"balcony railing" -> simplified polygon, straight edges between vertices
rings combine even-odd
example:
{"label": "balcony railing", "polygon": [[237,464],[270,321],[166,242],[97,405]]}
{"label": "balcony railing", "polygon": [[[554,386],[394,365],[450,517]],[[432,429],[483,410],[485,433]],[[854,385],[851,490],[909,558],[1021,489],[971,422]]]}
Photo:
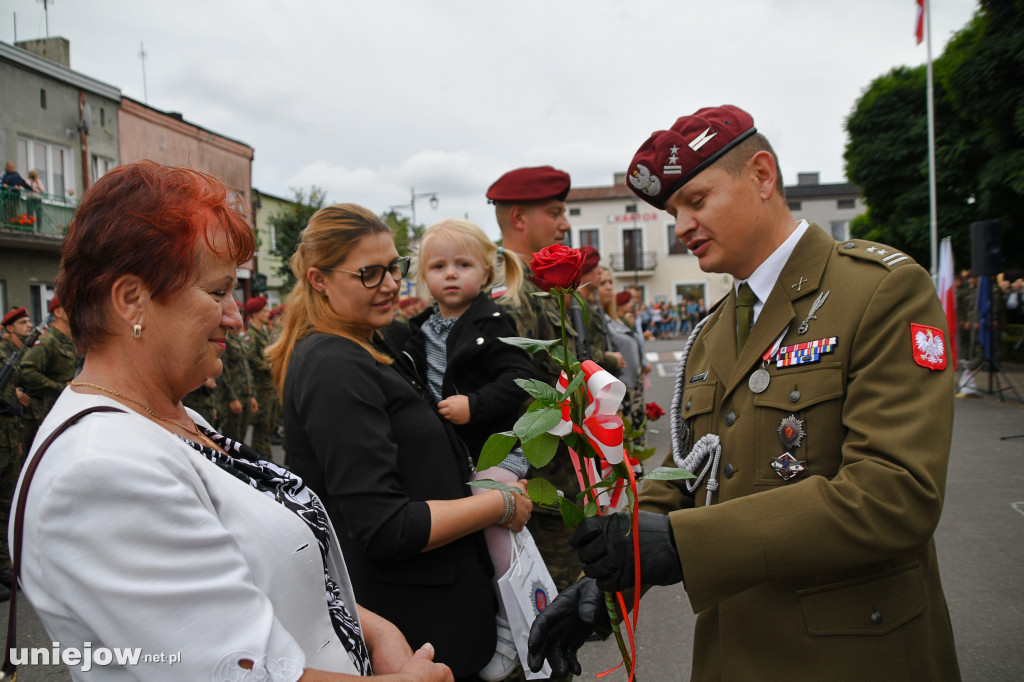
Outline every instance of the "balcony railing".
{"label": "balcony railing", "polygon": [[61,238],[65,234],[66,228],[77,208],[77,204],[68,198],[58,195],[31,192],[21,189],[12,189],[5,187],[0,190],[0,230],[19,232],[32,235]]}
{"label": "balcony railing", "polygon": [[620,272],[647,271],[653,271],[657,265],[656,251],[643,251],[641,252],[635,252],[613,253],[611,257],[611,267],[613,271]]}

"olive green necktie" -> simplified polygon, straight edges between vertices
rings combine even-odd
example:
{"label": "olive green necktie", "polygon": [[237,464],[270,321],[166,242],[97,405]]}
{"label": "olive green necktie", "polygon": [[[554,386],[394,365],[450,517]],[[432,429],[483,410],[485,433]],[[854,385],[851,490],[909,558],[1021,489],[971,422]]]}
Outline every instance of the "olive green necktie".
{"label": "olive green necktie", "polygon": [[748,284],[744,283],[739,288],[737,294],[736,312],[737,326],[737,355],[741,351],[749,336],[750,330],[753,323],[753,312],[754,306],[758,299]]}

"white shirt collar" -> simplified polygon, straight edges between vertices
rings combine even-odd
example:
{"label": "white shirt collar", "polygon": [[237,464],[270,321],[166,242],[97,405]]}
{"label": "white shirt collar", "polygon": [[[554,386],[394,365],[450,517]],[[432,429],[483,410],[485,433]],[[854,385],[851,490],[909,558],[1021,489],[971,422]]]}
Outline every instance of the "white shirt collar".
{"label": "white shirt collar", "polygon": [[755,322],[766,300],[770,294],[785,265],[791,256],[797,244],[804,234],[809,226],[808,220],[801,220],[791,234],[762,264],[758,266],[747,280],[734,280],[734,287],[737,291],[743,283],[747,283],[758,299],[754,306],[753,317]]}

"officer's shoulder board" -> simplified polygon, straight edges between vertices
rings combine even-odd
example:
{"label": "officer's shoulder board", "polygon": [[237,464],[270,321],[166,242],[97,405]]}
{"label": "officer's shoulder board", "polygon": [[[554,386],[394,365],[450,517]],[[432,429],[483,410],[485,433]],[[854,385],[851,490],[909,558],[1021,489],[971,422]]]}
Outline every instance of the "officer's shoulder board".
{"label": "officer's shoulder board", "polygon": [[892,247],[874,242],[865,240],[852,239],[837,243],[836,249],[840,255],[878,264],[892,270],[893,268],[916,263],[912,257]]}

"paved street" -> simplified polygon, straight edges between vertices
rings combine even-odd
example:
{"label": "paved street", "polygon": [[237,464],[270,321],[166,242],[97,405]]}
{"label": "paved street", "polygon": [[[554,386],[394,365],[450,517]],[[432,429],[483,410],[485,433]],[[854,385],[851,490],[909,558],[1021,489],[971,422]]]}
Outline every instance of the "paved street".
{"label": "paved street", "polygon": [[[964,680],[982,682],[1008,682],[1024,680],[1024,607],[1024,426],[1024,407],[1014,402],[1000,402],[996,396],[984,395],[978,398],[957,400],[945,510],[937,532],[938,553]],[[654,588],[641,603],[637,641],[640,679],[662,681],[687,680],[692,653],[692,626],[694,618],[682,587]],[[676,355],[682,340],[648,342],[648,351],[657,354],[652,388],[645,398],[669,409]],[[617,651],[612,641],[587,644],[581,653],[585,681],[617,664]],[[19,647],[51,647],[51,641],[24,600],[20,605]],[[66,669],[22,666],[19,679],[26,682],[70,680]],[[1024,390],[1024,367],[1002,366],[1005,373],[993,376],[1004,384],[1008,378],[1018,390]],[[651,440],[659,449],[658,459],[666,452],[670,433],[667,417],[652,426],[660,431]],[[7,606],[0,606],[0,636],[6,632]],[[988,389],[989,376],[983,373],[976,378],[977,386]],[[602,680],[626,680],[619,671]]]}

